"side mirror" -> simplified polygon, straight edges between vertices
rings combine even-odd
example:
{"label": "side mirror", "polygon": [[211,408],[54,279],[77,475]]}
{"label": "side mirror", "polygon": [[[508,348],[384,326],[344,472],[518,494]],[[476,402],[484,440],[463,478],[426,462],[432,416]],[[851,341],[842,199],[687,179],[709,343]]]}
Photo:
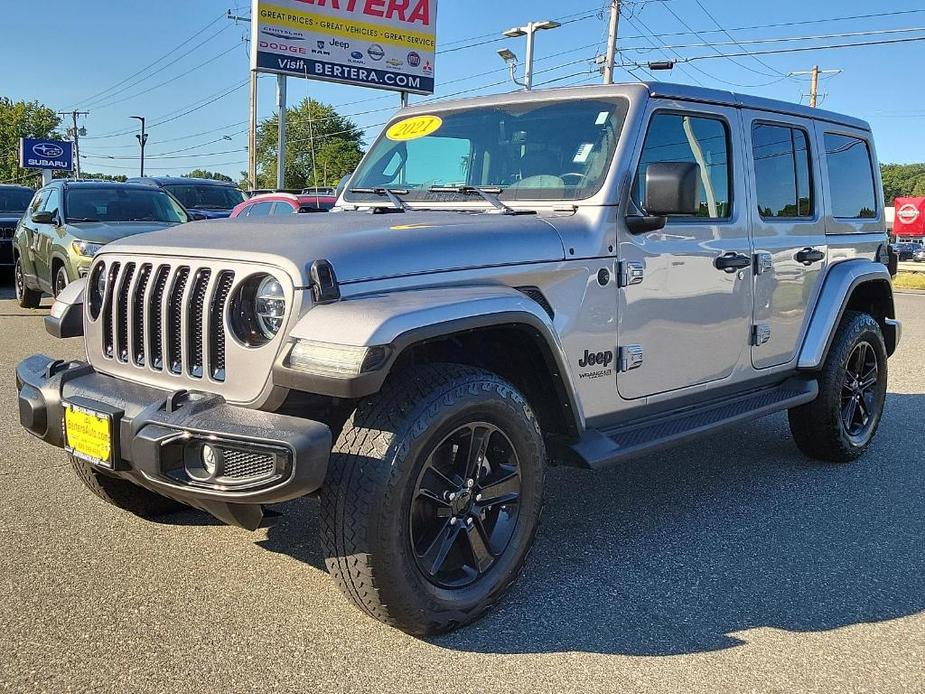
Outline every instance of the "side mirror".
{"label": "side mirror", "polygon": [[54,212],[42,210],[36,212],[31,215],[31,222],[38,224],[52,224],[55,219],[55,214]]}
{"label": "side mirror", "polygon": [[701,185],[700,167],[696,164],[680,162],[662,162],[649,165],[646,171],[646,194],[643,203],[646,212],[650,215],[658,216],[681,215],[690,216],[696,214],[700,208],[699,192]]}

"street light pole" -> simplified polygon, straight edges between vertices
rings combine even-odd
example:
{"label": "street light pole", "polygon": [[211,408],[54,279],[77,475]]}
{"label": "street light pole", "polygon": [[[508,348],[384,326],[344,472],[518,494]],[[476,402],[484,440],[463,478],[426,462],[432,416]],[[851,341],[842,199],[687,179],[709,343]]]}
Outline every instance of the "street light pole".
{"label": "street light pole", "polygon": [[140,176],[144,178],[144,154],[146,142],[147,142],[148,136],[145,130],[145,117],[139,116],[131,116],[130,118],[135,119],[140,121],[141,133],[136,135],[136,139],[139,141],[141,153],[140,158]]}
{"label": "street light pole", "polygon": [[523,85],[525,90],[530,91],[533,85],[533,68],[535,40],[535,35],[537,31],[554,29],[560,27],[560,23],[549,20],[530,22],[525,26],[519,27],[514,27],[504,32],[503,35],[510,38],[525,36],[527,37],[526,55],[524,73]]}

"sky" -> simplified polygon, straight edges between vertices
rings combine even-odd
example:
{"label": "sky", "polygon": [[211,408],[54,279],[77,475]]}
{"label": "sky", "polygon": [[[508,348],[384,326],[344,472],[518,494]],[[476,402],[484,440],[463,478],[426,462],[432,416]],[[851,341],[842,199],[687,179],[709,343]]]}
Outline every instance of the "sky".
{"label": "sky", "polygon": [[[144,115],[150,124],[145,166],[149,175],[182,174],[199,167],[239,178],[246,165],[248,101],[248,26],[222,18],[227,10],[246,17],[251,12],[249,0],[162,0],[142,3],[123,0],[0,0],[0,32],[5,46],[0,64],[0,95],[17,100],[37,100],[58,110],[90,111],[78,123],[88,131],[81,144],[84,171],[137,175],[136,123],[129,116]],[[925,41],[772,55],[728,57],[718,55],[925,36],[925,3],[897,0],[873,3],[856,0],[777,0],[774,4],[720,0],[624,0],[619,33],[620,61],[634,65],[668,58],[714,56],[655,73],[660,80],[706,86],[807,103],[809,77],[786,75],[813,67],[842,71],[822,77],[820,106],[864,118],[872,124],[881,162],[925,162],[925,90],[918,88]],[[499,37],[503,30],[532,20],[559,19],[563,27],[537,34],[535,77],[539,88],[600,82],[589,61],[604,51],[607,23],[605,0],[439,0],[436,98],[462,92],[471,96],[513,89],[497,50],[507,47],[523,58],[525,40]],[[288,88],[290,105],[308,96],[333,105],[365,128],[370,142],[399,105],[397,93],[290,78]],[[275,113],[275,76],[264,75],[259,80],[258,115],[263,119]],[[619,69],[615,81],[648,79],[644,71]],[[847,33],[858,35],[769,43],[755,41]],[[151,70],[142,69],[174,50]],[[893,16],[856,16],[891,12]]]}

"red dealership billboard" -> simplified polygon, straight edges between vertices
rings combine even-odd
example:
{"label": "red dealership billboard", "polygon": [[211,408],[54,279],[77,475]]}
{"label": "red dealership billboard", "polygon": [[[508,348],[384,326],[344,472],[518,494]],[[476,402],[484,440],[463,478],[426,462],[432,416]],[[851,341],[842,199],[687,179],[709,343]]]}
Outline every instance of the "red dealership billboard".
{"label": "red dealership billboard", "polygon": [[893,229],[893,235],[900,238],[925,237],[925,197],[904,197],[895,199],[895,217]]}

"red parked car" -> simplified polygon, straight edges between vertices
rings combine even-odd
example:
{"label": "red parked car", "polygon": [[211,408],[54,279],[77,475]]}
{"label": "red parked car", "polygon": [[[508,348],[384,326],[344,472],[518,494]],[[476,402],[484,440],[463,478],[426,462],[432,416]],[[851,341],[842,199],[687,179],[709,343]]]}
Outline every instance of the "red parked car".
{"label": "red parked car", "polygon": [[269,193],[254,196],[236,206],[231,213],[230,218],[249,217],[278,216],[302,213],[325,212],[329,210],[335,205],[337,198],[333,196],[284,193]]}

